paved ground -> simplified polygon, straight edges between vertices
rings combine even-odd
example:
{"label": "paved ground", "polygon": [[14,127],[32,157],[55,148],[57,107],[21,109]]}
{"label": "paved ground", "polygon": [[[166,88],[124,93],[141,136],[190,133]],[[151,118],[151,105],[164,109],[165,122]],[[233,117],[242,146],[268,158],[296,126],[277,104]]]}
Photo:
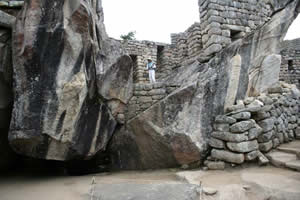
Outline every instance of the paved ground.
{"label": "paved ground", "polygon": [[[133,184],[179,184],[185,181],[196,184],[202,183],[203,187],[208,187],[218,189],[218,194],[211,196],[202,195],[202,200],[295,200],[300,200],[300,173],[298,172],[272,167],[250,167],[243,169],[234,169],[223,171],[186,171],[180,177],[177,170],[172,170],[137,172],[107,173],[75,177],[61,176],[55,176],[36,174],[10,175],[0,177],[0,200],[23,200],[27,199],[34,200],[85,200],[90,199],[88,195],[90,192],[92,180],[94,176],[96,182],[95,186],[97,194],[104,194],[104,191],[113,193],[115,185],[119,187],[123,185]],[[272,195],[280,198],[273,198]],[[132,191],[135,189],[130,187]]]}
{"label": "paved ground", "polygon": [[182,180],[191,183],[198,183],[202,182],[203,187],[214,188],[218,190],[217,194],[213,196],[203,195],[203,200],[267,200],[300,200],[300,173],[284,169],[272,167],[253,167],[242,169],[232,169],[224,171],[210,171],[206,172],[200,171],[190,171],[177,173],[177,176]]}

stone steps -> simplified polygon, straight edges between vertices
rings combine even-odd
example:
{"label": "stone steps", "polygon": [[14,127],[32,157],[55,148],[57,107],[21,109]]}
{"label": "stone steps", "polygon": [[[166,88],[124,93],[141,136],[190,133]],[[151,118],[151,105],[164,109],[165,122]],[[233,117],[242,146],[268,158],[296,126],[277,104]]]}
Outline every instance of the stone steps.
{"label": "stone steps", "polygon": [[266,155],[267,157],[274,166],[278,167],[285,168],[293,170],[300,171],[300,161],[299,156],[297,157],[300,153],[300,146],[294,144],[300,144],[300,142],[298,141],[293,143],[282,145],[282,147],[279,147],[275,150],[271,152]]}
{"label": "stone steps", "polygon": [[295,148],[291,147],[278,147],[277,150],[279,150],[279,151],[288,153],[295,154],[295,155],[299,153],[300,153],[300,149]]}

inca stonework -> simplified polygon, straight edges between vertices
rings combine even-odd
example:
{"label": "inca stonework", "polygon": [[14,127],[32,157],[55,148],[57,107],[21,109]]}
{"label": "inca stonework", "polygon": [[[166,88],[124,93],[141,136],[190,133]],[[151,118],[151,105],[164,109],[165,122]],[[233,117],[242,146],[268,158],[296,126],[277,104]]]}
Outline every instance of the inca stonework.
{"label": "inca stonework", "polygon": [[[196,167],[206,164],[210,168],[232,164],[240,164],[252,159],[256,162],[266,161],[265,153],[280,144],[299,137],[299,116],[296,111],[299,107],[299,91],[294,86],[279,82],[280,66],[285,63],[287,53],[280,55],[281,43],[289,27],[300,11],[299,0],[264,1],[250,0],[199,0],[200,23],[195,23],[182,33],[171,34],[171,45],[148,41],[119,41],[108,37],[105,31],[102,2],[77,0],[72,2],[53,0],[29,0],[24,2],[20,1],[0,1],[1,10],[0,15],[0,85],[1,89],[0,106],[0,119],[5,121],[5,133],[0,139],[3,145],[0,153],[4,154],[9,151],[8,142],[10,146],[18,154],[40,159],[65,161],[98,158],[108,155],[110,169],[153,169],[183,166]],[[149,56],[158,64],[157,73],[158,83],[150,85],[145,65]],[[2,156],[0,166],[9,159]],[[297,55],[292,54],[294,64]],[[8,141],[5,136],[9,130]]]}
{"label": "inca stonework", "polygon": [[300,39],[297,39],[289,41],[284,41],[282,45],[282,49],[281,53],[282,57],[282,61],[280,75],[280,80],[285,81],[285,82],[297,85],[298,88],[300,88]]}

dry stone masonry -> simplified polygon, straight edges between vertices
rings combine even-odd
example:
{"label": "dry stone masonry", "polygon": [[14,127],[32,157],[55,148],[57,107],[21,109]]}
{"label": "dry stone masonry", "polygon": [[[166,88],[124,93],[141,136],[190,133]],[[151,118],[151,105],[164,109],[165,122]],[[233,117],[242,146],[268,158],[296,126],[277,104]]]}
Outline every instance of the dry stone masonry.
{"label": "dry stone masonry", "polygon": [[130,99],[128,108],[127,109],[127,117],[126,115],[127,120],[129,120],[146,110],[154,104],[159,101],[166,97],[167,95],[171,93],[179,87],[178,85],[170,85],[172,84],[167,85],[164,83],[156,83],[154,84],[135,84],[134,89],[133,97]]}
{"label": "dry stone masonry", "polygon": [[205,164],[210,169],[224,169],[226,164],[239,164],[256,161],[260,164],[266,164],[269,160],[263,155],[276,148],[281,144],[287,143],[296,139],[300,139],[300,91],[294,86],[282,83],[282,87],[269,88],[269,94],[262,94],[257,97],[249,97],[228,108],[228,113],[224,115],[220,115],[215,118],[214,129],[209,140],[209,144],[212,149],[211,154]]}
{"label": "dry stone masonry", "polygon": [[300,39],[296,39],[294,40],[288,41],[284,41],[282,45],[282,52],[281,50],[282,59],[280,75],[280,80],[284,81],[288,83],[297,85],[298,88],[300,88]]}
{"label": "dry stone masonry", "polygon": [[[281,60],[288,59],[279,55],[281,43],[290,25],[300,11],[300,2],[296,0],[264,1],[252,0],[199,0],[200,22],[195,23],[184,32],[171,35],[172,44],[165,44],[148,41],[118,41],[108,37],[105,31],[102,4],[102,0],[76,0],[72,1],[50,0],[29,0],[25,1],[1,1],[0,24],[0,85],[1,89],[0,104],[0,120],[7,120],[6,127],[10,144],[14,151],[22,155],[46,160],[79,161],[95,158],[101,160],[108,155],[111,169],[154,169],[184,166],[191,167],[199,166],[210,156],[205,163],[211,169],[224,168],[228,162],[235,165],[256,160],[262,164],[269,162],[264,155],[280,144],[299,137],[299,90],[283,83],[278,87]],[[148,74],[146,70],[146,60],[150,56],[157,64],[157,84],[148,84]],[[3,135],[1,130],[0,164],[8,150],[4,148],[3,141],[7,143],[7,135]],[[17,14],[24,3],[21,15]],[[297,56],[292,55],[294,64]]]}
{"label": "dry stone masonry", "polygon": [[271,14],[271,9],[270,5],[265,3],[265,1],[255,0],[226,0],[222,1],[216,0],[199,0],[201,29],[203,48],[206,55],[210,55],[220,51],[226,46],[232,42],[238,39],[244,37],[248,33],[256,29],[259,25],[263,24],[268,21]]}

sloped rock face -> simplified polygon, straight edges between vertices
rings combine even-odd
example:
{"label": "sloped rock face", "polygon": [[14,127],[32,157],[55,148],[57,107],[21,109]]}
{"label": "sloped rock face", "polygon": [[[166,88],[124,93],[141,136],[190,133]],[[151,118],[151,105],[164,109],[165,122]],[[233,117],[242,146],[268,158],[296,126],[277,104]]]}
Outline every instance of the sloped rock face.
{"label": "sloped rock face", "polygon": [[[130,57],[123,54],[120,44],[109,40],[104,29],[101,1],[88,1],[78,0],[72,1],[50,0],[31,0],[25,2],[22,12],[17,18],[16,24],[13,34],[14,78],[15,85],[14,92],[15,99],[9,136],[10,144],[16,152],[32,157],[45,159],[56,160],[88,159],[100,151],[105,150],[106,146],[114,131],[117,124],[116,116],[123,112],[124,106],[115,106],[121,104],[126,105],[131,90],[132,70]],[[120,86],[107,77],[115,77],[124,85]],[[108,102],[114,100],[114,105]]]}
{"label": "sloped rock face", "polygon": [[[279,44],[283,39],[290,25],[299,12],[300,4],[298,0],[290,1],[287,0],[283,1],[272,1],[273,14],[271,20],[264,25],[260,29],[233,43],[224,50],[218,54],[206,64],[202,64],[197,62],[189,66],[183,66],[173,73],[165,82],[181,85],[181,87],[156,104],[129,121],[126,125],[117,131],[112,140],[110,147],[113,168],[120,169],[147,169],[173,167],[188,164],[192,164],[203,161],[204,158],[209,149],[207,143],[212,131],[212,126],[214,118],[219,114],[223,114],[226,108],[232,105],[236,100],[243,99],[247,96],[255,95],[261,92],[261,88],[265,90],[263,81],[254,81],[256,80],[264,80],[263,76],[269,72],[259,73],[260,69],[267,69],[271,62],[266,62],[272,58],[277,58],[272,60],[280,60],[277,55],[280,49]],[[276,77],[272,77],[272,84],[276,84]],[[272,65],[272,67],[279,67],[280,65]],[[251,110],[255,108],[247,108]]]}

